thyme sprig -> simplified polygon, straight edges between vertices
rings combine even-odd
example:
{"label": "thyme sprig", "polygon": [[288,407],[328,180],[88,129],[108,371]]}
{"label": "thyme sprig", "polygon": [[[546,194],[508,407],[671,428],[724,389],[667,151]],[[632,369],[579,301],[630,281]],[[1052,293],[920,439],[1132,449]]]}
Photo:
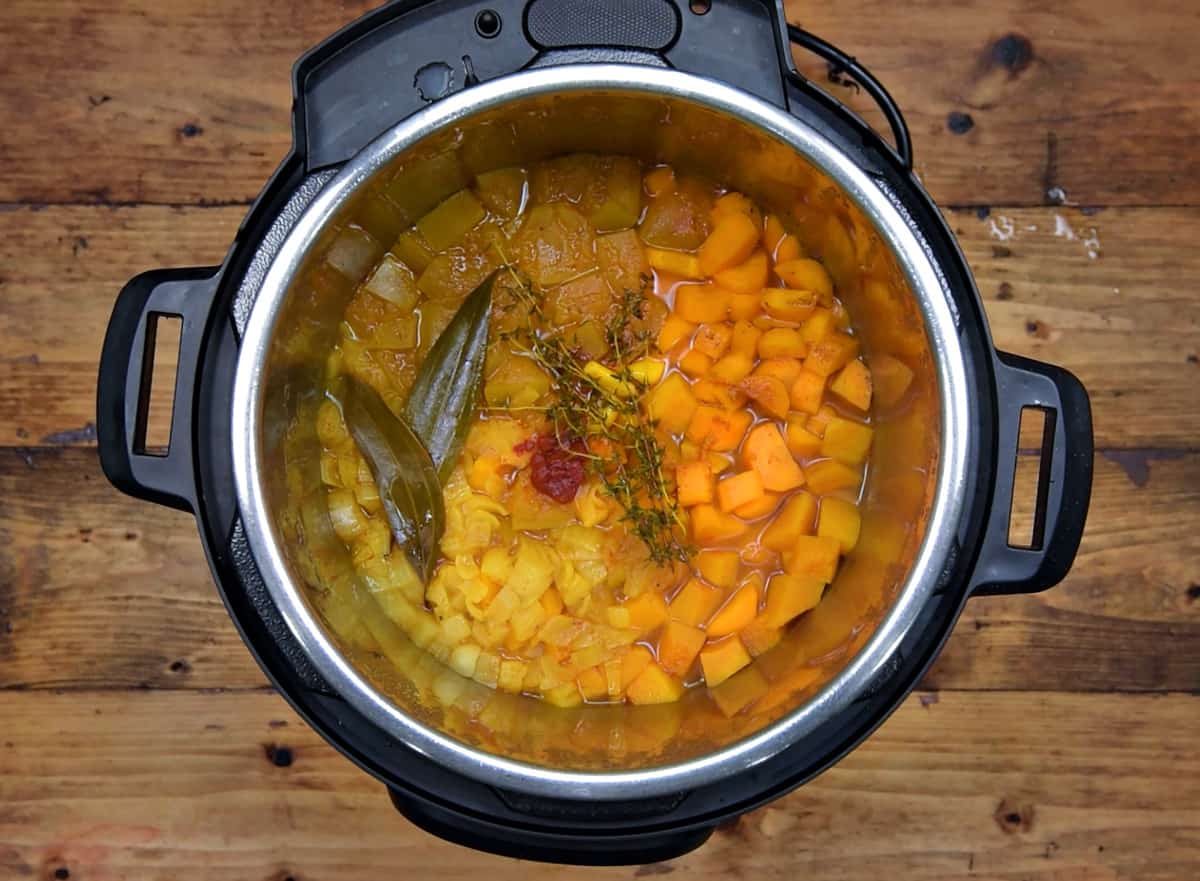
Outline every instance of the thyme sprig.
{"label": "thyme sprig", "polygon": [[632,363],[650,352],[650,332],[642,325],[649,280],[644,278],[641,290],[624,290],[603,330],[609,353],[603,362],[612,379],[603,383],[584,369],[590,358],[573,345],[562,329],[555,328],[546,316],[546,296],[509,266],[513,284],[504,286],[528,317],[521,325],[500,335],[519,354],[530,358],[551,377],[553,400],[544,410],[560,446],[585,460],[607,494],[620,503],[631,532],[645,545],[653,562],[687,561],[694,551],[682,539],[684,532],[679,506],[666,477],[665,452],[640,401],[649,386],[629,368]]}

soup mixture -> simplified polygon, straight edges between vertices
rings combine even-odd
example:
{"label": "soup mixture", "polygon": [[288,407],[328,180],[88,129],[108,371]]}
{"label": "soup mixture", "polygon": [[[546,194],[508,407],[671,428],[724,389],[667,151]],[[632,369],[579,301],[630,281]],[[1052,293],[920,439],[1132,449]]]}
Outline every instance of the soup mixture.
{"label": "soup mixture", "polygon": [[339,344],[326,365],[330,382],[344,373],[372,387],[396,415],[422,405],[408,400],[418,368],[472,290],[495,272],[482,392],[471,413],[461,453],[444,471],[445,528],[429,580],[398,550],[371,470],[334,401],[322,403],[317,424],[330,520],[360,576],[389,618],[417,644],[461,674],[503,691],[529,694],[564,707],[586,702],[663,703],[678,700],[688,687],[716,687],[776,644],[787,627],[817,604],[859,536],[859,499],[873,437],[869,417],[874,399],[888,406],[904,396],[913,374],[902,361],[882,355],[868,367],[830,276],[780,221],[746,197],[661,166],[647,168],[626,157],[576,155],[481,174],[390,243],[370,234],[370,223],[344,228],[329,248],[324,269],[363,279],[346,309]]}

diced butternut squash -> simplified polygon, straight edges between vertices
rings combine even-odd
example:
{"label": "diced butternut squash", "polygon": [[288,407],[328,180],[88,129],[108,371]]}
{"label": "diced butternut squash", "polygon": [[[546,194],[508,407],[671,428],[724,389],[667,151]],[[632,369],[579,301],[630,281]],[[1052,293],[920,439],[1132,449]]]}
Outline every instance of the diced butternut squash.
{"label": "diced butternut squash", "polygon": [[747,666],[708,692],[710,696],[721,712],[726,718],[731,718],[747,708],[755,704],[770,691],[770,685],[763,673],[753,666]]}
{"label": "diced butternut squash", "polygon": [[813,493],[823,496],[841,490],[850,490],[858,488],[861,484],[862,478],[860,471],[834,459],[824,459],[807,466],[806,473],[809,483],[809,487]]}
{"label": "diced butternut squash", "polygon": [[831,311],[824,308],[817,308],[804,322],[801,329],[802,337],[811,344],[816,344],[836,331],[834,316]]}
{"label": "diced butternut squash", "polygon": [[752,659],[736,635],[706,646],[700,654],[701,663],[706,685],[710,688],[715,688],[750,663]]}
{"label": "diced butternut squash", "polygon": [[861,423],[835,416],[828,424],[822,442],[821,455],[828,456],[848,466],[860,466],[865,461],[873,438],[873,429]]}
{"label": "diced butternut squash", "polygon": [[679,369],[688,376],[695,378],[703,377],[713,365],[713,359],[696,349],[692,349],[682,356],[678,362]]}
{"label": "diced butternut squash", "polygon": [[760,295],[756,293],[731,293],[730,300],[729,315],[734,321],[749,320],[761,315],[762,310],[762,300]]}
{"label": "diced butternut squash", "polygon": [[790,386],[790,403],[793,408],[804,413],[816,414],[820,408],[823,400],[826,377],[818,375],[809,370],[802,369]]}
{"label": "diced butternut squash", "polygon": [[778,505],[781,494],[764,490],[760,498],[740,506],[733,511],[736,515],[746,520],[754,520],[773,512]]}
{"label": "diced butternut squash", "polygon": [[671,617],[676,620],[693,627],[702,627],[719,607],[725,598],[724,591],[693,578],[684,585],[671,601],[669,608]]}
{"label": "diced butternut squash", "polygon": [[669,620],[664,627],[658,642],[658,663],[664,671],[681,677],[688,672],[706,640],[705,632],[696,627],[674,620]]}
{"label": "diced butternut squash", "polygon": [[643,184],[649,196],[654,197],[673,189],[675,184],[675,173],[669,166],[658,166],[647,172],[643,178]]}
{"label": "diced butternut squash", "polygon": [[761,614],[741,631],[739,637],[750,654],[756,658],[762,655],[778,644],[782,636],[782,629],[765,619],[765,615]]}
{"label": "diced butternut squash", "polygon": [[697,400],[706,403],[715,404],[727,410],[738,409],[746,403],[747,397],[740,389],[709,377],[705,377],[697,380],[692,386],[692,390]]}
{"label": "diced butternut squash", "polygon": [[735,293],[746,294],[756,294],[766,286],[770,267],[767,255],[761,251],[757,251],[739,265],[718,272],[713,277],[716,284]]}
{"label": "diced butternut squash", "polygon": [[621,687],[624,691],[653,661],[653,656],[650,650],[644,645],[636,644],[631,646],[621,661]]}
{"label": "diced butternut squash", "polygon": [[913,371],[908,365],[893,356],[885,354],[870,355],[870,369],[876,399],[882,407],[892,407],[901,400],[911,384],[913,377]]}
{"label": "diced butternut squash", "polygon": [[780,380],[789,390],[802,371],[802,365],[799,359],[782,358],[772,358],[763,360],[753,371],[752,376],[771,376]]}
{"label": "diced butternut squash", "polygon": [[598,667],[592,667],[579,674],[576,680],[581,696],[587,701],[599,701],[606,700],[608,696],[607,678],[602,668]]}
{"label": "diced butternut squash", "polygon": [[776,274],[791,288],[810,291],[827,301],[833,297],[833,281],[825,267],[816,260],[799,258],[780,262],[775,267]]}
{"label": "diced butternut squash", "polygon": [[668,431],[675,433],[682,431],[689,425],[698,405],[689,385],[682,376],[673,373],[668,376],[648,394],[646,399],[648,414],[658,425]]}
{"label": "diced butternut squash", "polygon": [[759,339],[758,344],[758,354],[765,359],[785,357],[792,358],[804,358],[809,354],[810,344],[803,339],[800,331],[791,328],[775,327],[765,331]]}
{"label": "diced butternut squash", "polygon": [[705,459],[711,468],[714,475],[718,475],[729,469],[733,463],[727,456],[721,453],[713,451],[710,451],[706,454]]}
{"label": "diced butternut squash", "polygon": [[828,404],[824,404],[818,409],[817,413],[808,418],[805,424],[809,431],[821,438],[825,435],[826,429],[832,419],[837,418],[838,414],[836,410]]}
{"label": "diced butternut squash", "polygon": [[757,426],[749,432],[743,447],[742,455],[746,465],[758,472],[764,488],[772,491],[783,492],[804,485],[805,473],[791,455],[777,426],[768,422]]}
{"label": "diced butternut squash", "polygon": [[720,452],[737,449],[752,421],[752,415],[746,410],[729,411],[708,405],[700,405],[695,408],[692,418],[687,425],[685,436],[703,448]]}
{"label": "diced butternut squash", "polygon": [[731,588],[736,582],[740,567],[740,558],[737,551],[707,550],[701,550],[696,556],[694,562],[699,572],[710,584],[720,588]]}
{"label": "diced butternut squash", "polygon": [[636,705],[648,705],[675,702],[681,697],[684,689],[682,682],[671,676],[658,665],[650,662],[639,676],[629,684],[626,693],[630,702]]}
{"label": "diced butternut squash", "polygon": [[773,256],[779,243],[787,233],[780,219],[775,214],[768,214],[764,220],[762,236],[762,244],[767,253]]}
{"label": "diced butternut squash", "polygon": [[750,374],[754,365],[754,358],[735,352],[730,352],[715,363],[709,373],[710,378],[732,385],[736,384]]}
{"label": "diced butternut squash", "polygon": [[790,497],[764,532],[761,539],[763,545],[775,551],[782,552],[789,551],[799,537],[813,533],[818,501],[811,493],[802,490]]}
{"label": "diced butternut squash", "polygon": [[578,686],[575,682],[568,682],[543,691],[543,699],[554,707],[565,708],[577,707],[583,702]]}
{"label": "diced butternut squash", "polygon": [[486,210],[471,190],[462,189],[450,196],[418,221],[416,227],[430,247],[435,252],[443,251],[458,243],[468,231],[483,220],[486,215]]}
{"label": "diced butternut squash", "polygon": [[703,324],[698,327],[692,342],[693,350],[698,351],[715,361],[723,356],[728,350],[732,341],[733,326],[725,323],[717,324]]}
{"label": "diced butternut squash", "polygon": [[542,593],[539,601],[547,620],[561,613],[564,607],[561,596],[555,588],[552,587]]}
{"label": "diced butternut squash", "polygon": [[659,627],[668,617],[667,604],[659,592],[655,590],[648,590],[623,604],[630,616],[630,627],[642,635],[650,633]]}
{"label": "diced butternut squash", "polygon": [[700,545],[713,544],[734,539],[743,535],[746,530],[745,523],[735,516],[722,512],[715,506],[702,504],[690,509],[690,522],[693,540]]}
{"label": "diced butternut squash", "polygon": [[715,639],[739,631],[749,624],[757,614],[759,597],[757,584],[752,580],[736,590],[709,622],[706,631],[709,637]]}
{"label": "diced butternut squash", "polygon": [[757,354],[758,341],[762,334],[761,330],[745,320],[738,320],[733,327],[730,347],[732,352],[743,356],[752,360]]}
{"label": "diced butternut squash", "polygon": [[764,415],[780,419],[785,418],[789,410],[789,396],[787,388],[780,379],[767,375],[753,375],[744,379],[738,384],[738,388],[745,393]]}
{"label": "diced butternut squash", "polygon": [[739,211],[732,211],[724,214],[716,220],[713,230],[701,246],[698,255],[701,268],[704,274],[711,277],[722,271],[743,263],[756,248],[760,235],[760,229],[748,215]]}
{"label": "diced butternut squash", "polygon": [[708,463],[703,461],[681,463],[676,472],[677,492],[678,503],[682,506],[689,507],[699,504],[711,503],[714,495],[714,480],[712,471]]}
{"label": "diced butternut squash", "polygon": [[786,574],[777,574],[771,577],[767,587],[765,606],[761,617],[766,626],[782,627],[799,615],[813,608],[819,603],[827,582],[819,579]]}
{"label": "diced butternut squash", "polygon": [[786,432],[787,445],[790,452],[796,457],[802,459],[808,459],[818,456],[823,440],[806,427],[807,418],[801,413],[794,413],[788,416]]}
{"label": "diced butternut squash", "polygon": [[817,303],[817,295],[811,291],[805,290],[796,290],[785,288],[766,288],[762,298],[762,307],[767,314],[775,318],[790,321],[801,321],[809,317],[813,312]]}
{"label": "diced butternut squash", "polygon": [[779,242],[774,251],[773,258],[776,264],[785,263],[799,258],[803,255],[803,251],[798,240],[795,236],[788,234],[783,237]]}
{"label": "diced butternut squash", "polygon": [[656,248],[646,248],[646,258],[651,268],[687,279],[701,279],[703,275],[698,258],[693,254]]}
{"label": "diced butternut squash", "polygon": [[855,338],[840,332],[836,332],[813,344],[805,359],[805,369],[823,376],[829,376],[848,364],[857,355],[859,344]]}
{"label": "diced butternut squash", "polygon": [[830,496],[822,499],[818,517],[817,535],[837,539],[843,555],[848,554],[856,545],[860,534],[861,524],[861,516],[857,506],[853,503],[844,499]]}
{"label": "diced butternut squash", "polygon": [[836,573],[840,551],[840,545],[836,539],[825,536],[808,535],[798,537],[793,544],[790,553],[785,556],[785,570],[789,575],[811,579],[826,583],[832,582]]}
{"label": "diced butternut squash", "polygon": [[722,321],[728,313],[730,294],[720,287],[713,285],[688,284],[677,287],[675,293],[675,313],[687,321],[698,323]]}
{"label": "diced butternut squash", "polygon": [[717,484],[717,496],[719,505],[722,511],[728,513],[743,505],[758,501],[763,495],[764,491],[760,477],[756,471],[751,470],[739,473],[725,478]]}
{"label": "diced butternut squash", "polygon": [[729,214],[738,213],[744,214],[752,220],[757,228],[761,225],[761,212],[757,205],[748,197],[741,193],[735,191],[726,193],[716,200],[711,211],[711,218],[714,225]]}
{"label": "diced butternut squash", "polygon": [[670,314],[665,319],[658,335],[657,344],[660,351],[665,353],[671,351],[675,346],[691,337],[696,328],[695,324],[676,314]]}

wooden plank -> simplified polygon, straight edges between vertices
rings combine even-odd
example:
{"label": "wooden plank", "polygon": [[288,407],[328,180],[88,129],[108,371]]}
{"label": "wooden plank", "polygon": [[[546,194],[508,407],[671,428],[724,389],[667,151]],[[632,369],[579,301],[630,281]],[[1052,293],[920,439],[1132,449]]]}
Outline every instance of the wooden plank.
{"label": "wooden plank", "polygon": [[[193,522],[188,517],[127,498],[112,490],[100,475],[93,450],[57,449],[40,451],[0,450],[0,688],[259,688],[265,681],[233,628],[211,582]],[[1113,462],[1099,457],[1091,517],[1079,557],[1065,584],[1038,596],[973,600],[925,685],[936,689],[1139,690],[1200,690],[1200,453]]]}
{"label": "wooden plank", "polygon": [[[1191,448],[1200,436],[1200,322],[1195,317],[1195,291],[1200,285],[1200,256],[1189,238],[1200,219],[1200,209],[1114,209],[1087,215],[1075,209],[998,210],[983,219],[970,210],[950,214],[982,289],[998,347],[1060,364],[1076,371],[1092,393],[1097,444],[1104,448]],[[143,206],[134,208],[58,207],[0,212],[0,446],[92,442],[82,427],[94,420],[95,365],[113,301],[124,282],[139,271],[159,267],[219,263],[244,211],[240,207],[196,209]],[[167,404],[167,390],[159,385],[155,402]]]}
{"label": "wooden plank", "polygon": [[[0,751],[0,867],[11,876],[92,878],[152,880],[359,879],[376,875],[380,866],[402,866],[415,877],[522,879],[630,878],[676,873],[691,879],[818,877],[830,881],[933,879],[1152,881],[1190,878],[1200,857],[1200,764],[1194,746],[1197,696],[952,694],[935,701],[912,699],[865,744],[828,773],[783,799],[722,828],[700,851],[663,865],[594,870],[541,866],[487,856],[436,840],[393,813],[380,785],[324,744],[274,694],[98,693],[8,693],[0,694],[0,710],[7,722]],[[284,746],[291,764],[273,762]]]}
{"label": "wooden plank", "polygon": [[[1200,60],[1190,48],[1200,9],[1170,0],[1073,0],[1056,4],[943,1],[918,7],[856,0],[822,5],[788,0],[789,16],[861,58],[891,90],[906,112],[915,137],[918,168],[936,198],[948,204],[1044,204],[1056,186],[1079,204],[1196,204],[1200,198],[1200,158],[1193,148],[1200,134]],[[0,114],[6,134],[0,157],[6,169],[0,201],[71,202],[145,201],[179,203],[252,199],[289,147],[290,67],[301,52],[375,4],[374,0],[300,0],[286,5],[217,0],[45,3],[40,0],[14,0],[0,14],[7,47],[0,60]],[[804,59],[804,70],[856,107],[868,106],[847,89],[828,83],[824,65]],[[29,70],[54,70],[53,76],[30,79]]]}

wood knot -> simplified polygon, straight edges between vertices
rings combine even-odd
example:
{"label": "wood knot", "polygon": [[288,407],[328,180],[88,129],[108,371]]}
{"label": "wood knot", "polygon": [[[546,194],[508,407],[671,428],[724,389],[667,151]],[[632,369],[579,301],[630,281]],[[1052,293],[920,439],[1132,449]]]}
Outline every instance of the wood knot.
{"label": "wood knot", "polygon": [[968,113],[957,111],[951,111],[947,117],[947,127],[953,134],[962,135],[968,133],[974,126],[974,121],[972,116]]}
{"label": "wood knot", "polygon": [[1001,800],[994,812],[993,817],[1000,829],[1006,834],[1012,835],[1029,832],[1033,827],[1035,811],[1033,805],[1025,804],[1018,804],[1006,798]]}
{"label": "wood knot", "polygon": [[992,63],[1008,70],[1010,76],[1015,77],[1029,66],[1035,56],[1032,44],[1029,39],[1022,35],[1015,33],[1009,33],[998,39],[990,47],[990,59]]}
{"label": "wood knot", "polygon": [[273,744],[264,744],[264,753],[267,759],[273,764],[278,767],[288,767],[292,765],[293,761],[293,752],[289,747]]}

